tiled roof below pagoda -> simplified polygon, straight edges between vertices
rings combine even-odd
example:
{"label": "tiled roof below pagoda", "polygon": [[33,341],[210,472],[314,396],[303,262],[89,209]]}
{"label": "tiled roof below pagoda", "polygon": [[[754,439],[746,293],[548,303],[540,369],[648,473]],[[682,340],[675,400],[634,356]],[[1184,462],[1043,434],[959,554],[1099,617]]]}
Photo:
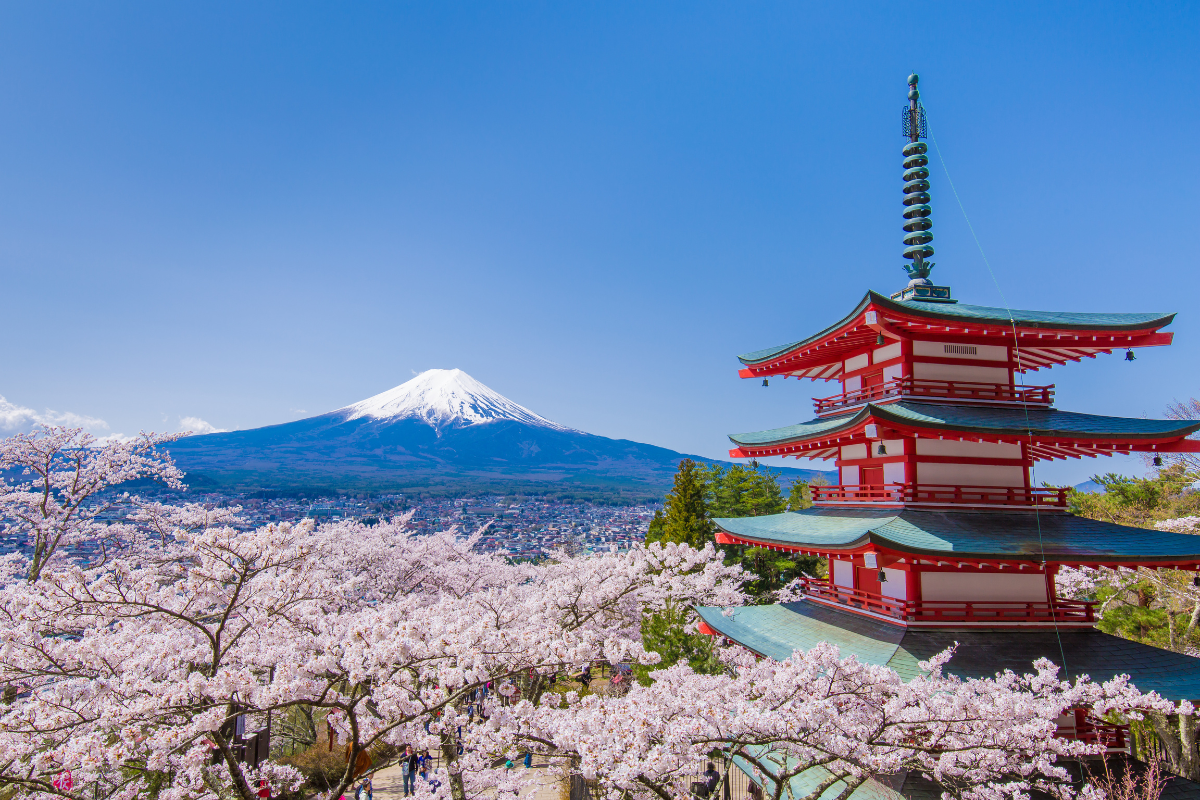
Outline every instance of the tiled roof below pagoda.
{"label": "tiled roof below pagoda", "polygon": [[823,507],[756,517],[715,519],[721,529],[739,538],[819,552],[851,550],[870,544],[895,551],[922,555],[985,559],[1030,559],[1055,563],[1200,563],[1200,536],[1126,526],[1060,513],[1037,513],[1030,511],[946,511],[911,509],[862,509]]}
{"label": "tiled roof below pagoda", "polygon": [[1064,669],[1060,676],[1073,679],[1084,674],[1099,682],[1126,673],[1140,691],[1154,691],[1171,700],[1200,700],[1200,659],[1112,636],[1096,630],[962,630],[905,628],[805,601],[780,605],[739,607],[726,617],[721,608],[705,607],[697,609],[705,622],[718,633],[766,657],[782,660],[797,650],[806,651],[821,641],[838,645],[842,656],[856,655],[862,662],[889,666],[907,680],[920,674],[918,663],[958,643],[957,649],[945,671],[966,678],[988,677],[1008,668],[1018,673],[1032,672],[1035,659],[1046,657]]}

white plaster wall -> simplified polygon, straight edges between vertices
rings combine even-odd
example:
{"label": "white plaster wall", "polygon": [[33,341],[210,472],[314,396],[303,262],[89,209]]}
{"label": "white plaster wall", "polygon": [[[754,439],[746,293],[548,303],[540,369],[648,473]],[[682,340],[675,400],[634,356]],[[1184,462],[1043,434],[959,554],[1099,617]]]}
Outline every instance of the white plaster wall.
{"label": "white plaster wall", "polygon": [[883,368],[883,377],[885,382],[901,378],[903,375],[903,371],[904,365],[902,364],[893,364]]}
{"label": "white plaster wall", "polygon": [[883,568],[887,580],[881,584],[881,592],[884,596],[906,601],[906,572],[902,570],[887,568]]}
{"label": "white plaster wall", "polygon": [[841,472],[841,481],[842,485],[855,485],[859,484],[859,468],[856,466],[844,466],[840,468]]}
{"label": "white plaster wall", "polygon": [[1002,368],[981,366],[915,362],[913,366],[913,376],[917,379],[982,383],[1008,385],[1010,380],[1008,368]]}
{"label": "white plaster wall", "polygon": [[1008,466],[917,462],[917,482],[922,485],[945,486],[1016,487],[1024,487],[1024,468],[1020,466]]}
{"label": "white plaster wall", "polygon": [[862,388],[862,380],[861,376],[852,376],[854,377],[847,378],[844,383],[844,390],[848,392],[856,391]]}
{"label": "white plaster wall", "polygon": [[915,440],[916,447],[915,452],[919,455],[944,456],[958,456],[984,458],[1009,459],[1021,459],[1021,448],[1020,444],[984,442],[970,442],[921,438]]}
{"label": "white plaster wall", "polygon": [[[901,484],[906,483],[905,462],[890,462],[883,465],[883,470],[884,482],[890,484]],[[892,452],[889,445],[889,453]]]}
{"label": "white plaster wall", "polygon": [[863,459],[867,458],[867,444],[854,444],[841,447],[841,458],[844,460],[859,459]]}
{"label": "white plaster wall", "polygon": [[884,444],[887,451],[887,455],[900,455],[905,453],[905,440],[901,439],[897,440],[884,440]]}
{"label": "white plaster wall", "polygon": [[892,344],[872,350],[872,362],[877,364],[882,362],[900,357],[902,354],[901,344],[898,342],[893,342]]}
{"label": "white plaster wall", "polygon": [[831,562],[833,571],[833,584],[848,588],[854,588],[853,571],[853,563],[848,561],[835,560]]}
{"label": "white plaster wall", "polygon": [[921,596],[923,601],[960,601],[983,602],[1007,601],[1020,602],[1047,602],[1045,576],[1040,574],[949,572],[924,572],[920,574]]}
{"label": "white plaster wall", "polygon": [[844,365],[844,370],[848,372],[863,368],[869,365],[869,354],[864,353],[845,360]]}
{"label": "white plaster wall", "polygon": [[955,343],[924,341],[913,341],[913,355],[986,361],[1008,361],[1008,350],[1007,346],[985,345],[971,345],[963,343],[958,344],[959,347],[975,347],[976,354],[948,353],[945,348],[947,344],[954,345]]}

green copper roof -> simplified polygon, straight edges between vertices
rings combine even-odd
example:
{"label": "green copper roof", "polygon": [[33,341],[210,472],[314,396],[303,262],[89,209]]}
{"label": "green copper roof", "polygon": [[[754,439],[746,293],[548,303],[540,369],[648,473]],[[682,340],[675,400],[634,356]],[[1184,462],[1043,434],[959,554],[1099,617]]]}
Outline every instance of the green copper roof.
{"label": "green copper roof", "polygon": [[819,340],[851,322],[872,303],[881,308],[890,308],[906,314],[933,319],[994,323],[1000,325],[1011,325],[1010,318],[1020,327],[1056,330],[1094,330],[1125,331],[1164,327],[1174,319],[1174,313],[1088,313],[1013,310],[1010,315],[1008,309],[955,303],[931,303],[919,301],[896,301],[871,290],[852,312],[836,323],[805,339],[744,354],[738,357],[743,364],[750,365],[772,360],[794,349]]}
{"label": "green copper roof", "polygon": [[847,614],[816,604],[802,601],[795,603],[732,608],[732,616],[725,617],[721,608],[705,607],[698,608],[700,615],[709,626],[757,653],[776,660],[785,660],[797,649],[806,651],[822,641],[837,645],[845,654],[854,653],[865,663],[883,665],[889,662],[904,636],[906,628],[858,615]]}
{"label": "green copper roof", "polygon": [[837,644],[843,657],[854,654],[863,662],[890,666],[907,680],[920,673],[917,664],[958,642],[956,653],[947,665],[947,672],[966,678],[987,677],[1007,668],[1019,673],[1032,671],[1032,661],[1044,656],[1060,666],[1068,679],[1086,675],[1099,682],[1126,673],[1141,691],[1156,691],[1170,700],[1200,700],[1200,659],[1126,640],[1093,629],[1053,631],[999,629],[981,630],[907,628],[880,622],[806,601],[783,605],[738,607],[729,618],[718,608],[697,608],[706,623],[723,635],[769,658],[783,659],[796,650],[807,650],[820,640]]}
{"label": "green copper roof", "polygon": [[958,432],[1032,435],[1036,438],[1046,437],[1102,440],[1118,436],[1122,439],[1184,437],[1200,429],[1200,421],[1178,420],[1153,420],[1095,415],[1041,408],[974,407],[904,401],[878,405],[868,404],[853,413],[819,419],[771,430],[730,435],[729,440],[738,445],[774,445],[807,440],[854,427],[869,417],[915,427]]}
{"label": "green copper roof", "polygon": [[852,549],[870,543],[897,551],[918,554],[983,558],[1026,558],[1056,562],[1144,562],[1200,560],[1200,536],[1124,526],[1056,512],[1036,514],[1031,511],[955,511],[821,507],[780,514],[740,518],[722,518],[714,520],[721,529],[733,535],[768,543],[801,546],[815,550]]}
{"label": "green copper roof", "polygon": [[[829,779],[831,773],[822,766],[817,765],[803,771],[789,781],[790,798],[807,798]],[[845,800],[904,800],[904,795],[884,783],[888,776],[880,776],[880,779],[869,778],[850,793]],[[760,779],[754,777],[754,766],[747,760],[736,755],[733,761],[751,780],[765,786],[765,797],[774,797],[779,764],[784,757],[781,753],[767,758],[774,761],[776,769]],[[814,800],[834,800],[847,788],[844,782],[836,781]],[[787,756],[788,768],[794,769],[797,762],[792,757]],[[763,759],[761,755],[756,754],[756,758]],[[785,791],[784,798],[789,796]]]}

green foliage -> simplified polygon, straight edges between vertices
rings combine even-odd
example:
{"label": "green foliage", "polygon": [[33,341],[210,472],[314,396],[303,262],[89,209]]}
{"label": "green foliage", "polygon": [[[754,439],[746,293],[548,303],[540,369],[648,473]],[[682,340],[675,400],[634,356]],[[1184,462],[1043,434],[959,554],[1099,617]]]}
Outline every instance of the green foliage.
{"label": "green foliage", "polygon": [[670,600],[662,611],[644,615],[641,625],[644,648],[660,654],[661,660],[657,665],[633,665],[635,679],[644,685],[650,685],[652,671],[672,666],[683,659],[696,671],[706,674],[718,674],[724,668],[714,654],[713,637],[697,632],[688,631],[689,618],[693,612],[688,606],[680,606]]}
{"label": "green foliage", "polygon": [[[756,464],[750,467],[738,465],[726,468],[719,465],[699,465],[689,459],[681,463],[675,478],[675,486],[665,499],[663,509],[655,514],[649,525],[646,541],[683,542],[697,547],[715,540],[716,527],[711,519],[757,516],[810,507],[812,502],[807,483],[796,482],[785,501],[777,474]],[[726,564],[739,564],[756,576],[745,588],[755,602],[770,602],[774,592],[801,574],[820,576],[824,570],[824,562],[816,557],[787,555],[761,548],[723,545]],[[824,483],[819,477],[812,482],[819,485]]]}
{"label": "green foliage", "polygon": [[1102,631],[1128,639],[1163,646],[1167,644],[1168,610],[1161,608],[1150,608],[1132,605],[1121,605],[1109,609],[1097,625]]}
{"label": "green foliage", "polygon": [[[1200,645],[1200,592],[1192,583],[1193,573],[1177,570],[1141,571],[1135,574],[1125,573],[1110,576],[1098,589],[1096,595],[1101,614],[1098,626],[1103,631],[1144,643],[1179,651]],[[1158,470],[1151,477],[1139,478],[1109,473],[1091,478],[1103,488],[1102,492],[1071,492],[1068,497],[1069,509],[1074,515],[1125,525],[1150,528],[1159,520],[1200,515],[1200,492],[1188,491],[1198,475],[1181,462],[1176,462]]]}
{"label": "green foliage", "polygon": [[741,552],[735,555],[734,559],[745,569],[757,576],[746,584],[745,589],[755,603],[768,603],[773,601],[774,592],[781,588],[802,574],[818,577],[824,577],[825,564],[823,559],[812,556],[787,554],[757,547],[738,548]]}
{"label": "green foliage", "polygon": [[1103,488],[1103,492],[1084,493],[1072,490],[1068,496],[1069,510],[1078,516],[1138,527],[1148,527],[1160,520],[1200,514],[1200,493],[1184,491],[1200,476],[1188,470],[1184,464],[1176,463],[1159,470],[1151,478],[1137,478],[1110,473],[1092,476],[1092,480]]}
{"label": "green foliage", "polygon": [[666,497],[663,509],[655,513],[646,537],[647,542],[680,543],[702,548],[705,543],[713,540],[715,529],[710,519],[705,497],[708,489],[706,469],[691,459],[683,459],[674,478],[674,486]]}
{"label": "green foliage", "polygon": [[714,464],[707,468],[706,482],[708,491],[706,497],[712,517],[736,517],[757,516],[779,513],[785,510],[785,504],[776,474],[755,464],[752,468],[737,464],[727,469]]}
{"label": "green foliage", "polygon": [[797,480],[792,486],[788,496],[787,507],[787,511],[799,511],[812,507],[812,493],[808,482]]}

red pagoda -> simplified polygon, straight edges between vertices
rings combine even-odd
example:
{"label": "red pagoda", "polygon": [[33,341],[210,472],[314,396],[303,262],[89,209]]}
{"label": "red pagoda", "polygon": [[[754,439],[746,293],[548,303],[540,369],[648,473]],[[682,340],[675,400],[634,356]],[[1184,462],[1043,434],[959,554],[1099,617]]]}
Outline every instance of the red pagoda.
{"label": "red pagoda", "polygon": [[[838,485],[812,487],[813,508],[761,517],[717,519],[718,541],[828,558],[828,579],[803,579],[801,602],[739,608],[727,615],[717,608],[699,608],[705,633],[719,634],[763,656],[781,659],[825,640],[869,663],[886,664],[906,676],[916,676],[919,662],[958,642],[947,671],[969,677],[991,676],[1000,670],[1029,671],[1035,658],[1051,658],[1069,678],[1085,674],[1099,680],[1126,673],[1139,688],[1176,700],[1200,701],[1200,659],[1114,637],[1097,630],[1093,603],[1059,597],[1054,578],[1061,567],[1137,567],[1200,570],[1200,537],[1117,525],[1074,516],[1067,511],[1067,490],[1033,486],[1030,470],[1037,461],[1131,453],[1200,452],[1200,441],[1188,439],[1200,422],[1109,417],[1056,410],[1053,384],[1034,385],[1029,376],[1060,364],[1123,351],[1129,361],[1137,348],[1170,345],[1173,314],[1020,311],[963,304],[929,280],[933,247],[924,117],[914,74],[904,118],[904,241],[910,284],[892,296],[870,292],[842,319],[805,339],[741,355],[741,377],[764,380],[794,378],[836,382],[836,392],[814,401],[813,419],[777,429],[730,435],[735,458],[783,456],[834,461]],[[1062,722],[1063,736],[1103,736],[1116,750],[1124,747],[1123,732],[1081,713]]]}

